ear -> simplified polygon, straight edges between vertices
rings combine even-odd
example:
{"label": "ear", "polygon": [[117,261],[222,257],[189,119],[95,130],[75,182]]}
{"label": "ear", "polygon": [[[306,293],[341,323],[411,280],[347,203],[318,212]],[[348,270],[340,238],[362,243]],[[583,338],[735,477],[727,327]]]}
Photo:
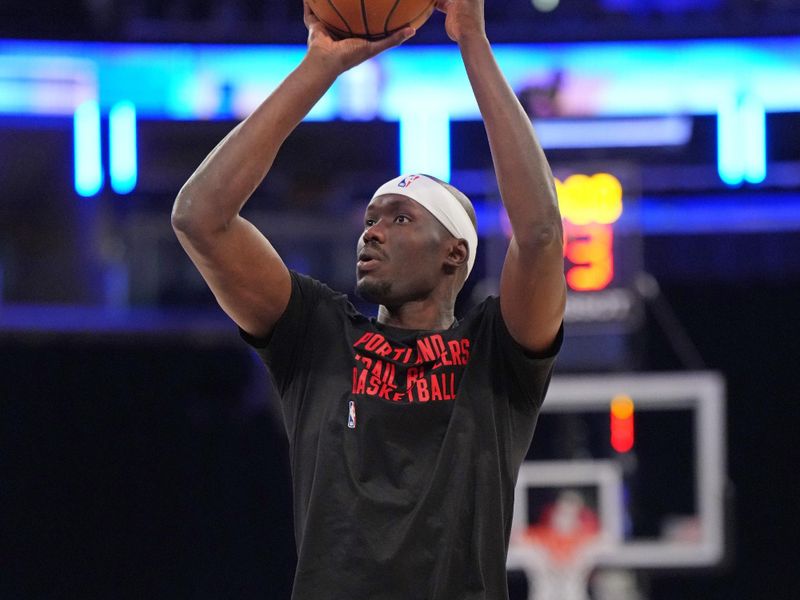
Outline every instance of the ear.
{"label": "ear", "polygon": [[445,266],[449,271],[454,272],[463,265],[466,265],[469,255],[467,242],[461,238],[453,241],[448,246],[448,252],[445,261]]}

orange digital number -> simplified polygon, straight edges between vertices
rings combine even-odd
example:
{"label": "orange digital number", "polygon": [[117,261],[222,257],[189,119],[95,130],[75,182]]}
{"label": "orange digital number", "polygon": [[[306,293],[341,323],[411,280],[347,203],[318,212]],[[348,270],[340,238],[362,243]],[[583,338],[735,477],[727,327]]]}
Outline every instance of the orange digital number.
{"label": "orange digital number", "polygon": [[573,265],[566,271],[566,279],[570,288],[576,291],[600,291],[610,284],[614,276],[613,233],[613,223],[618,220],[622,212],[622,187],[618,179],[606,172],[589,176],[580,174],[570,176],[563,183],[556,178],[556,185],[560,210],[564,221],[564,255]]}
{"label": "orange digital number", "polygon": [[565,238],[564,255],[573,265],[566,271],[566,280],[570,288],[576,291],[595,291],[605,289],[613,279],[614,273],[613,238],[613,230],[611,225],[595,223],[577,226],[565,220],[564,225]]}

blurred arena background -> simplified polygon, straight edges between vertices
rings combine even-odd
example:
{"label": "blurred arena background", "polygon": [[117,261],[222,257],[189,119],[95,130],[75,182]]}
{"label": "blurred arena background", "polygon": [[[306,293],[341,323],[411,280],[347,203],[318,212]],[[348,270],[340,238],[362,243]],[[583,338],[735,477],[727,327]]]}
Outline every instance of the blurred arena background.
{"label": "blurred arena background", "polygon": [[[226,319],[172,234],[168,217],[176,192],[206,154],[301,58],[305,36],[300,3],[263,0],[63,0],[4,0],[0,8],[0,549],[0,598],[289,598],[294,556],[286,439],[266,374]],[[704,540],[703,479],[720,469],[713,504],[720,509],[720,550],[691,565],[658,557],[646,566],[620,552],[607,565],[618,579],[594,575],[591,598],[662,600],[800,599],[793,520],[798,494],[796,435],[800,422],[800,385],[794,372],[800,351],[800,3],[788,0],[485,0],[489,34],[505,71],[538,129],[556,175],[568,235],[565,262],[570,289],[565,350],[558,364],[554,400],[542,417],[530,459],[574,461],[575,480],[535,464],[529,476],[551,496],[571,503],[580,491],[603,531],[602,481],[579,475],[584,460],[602,460],[620,495],[619,539]],[[376,186],[401,171],[420,170],[448,179],[472,197],[478,209],[483,250],[460,308],[494,291],[506,234],[484,133],[461,66],[437,13],[410,43],[346,74],[288,140],[265,184],[246,207],[246,215],[267,233],[288,264],[347,292],[353,288],[355,242],[365,202]],[[706,392],[670,392],[709,381],[722,393],[720,410],[700,418]],[[535,584],[510,571],[511,599],[523,599]],[[582,396],[581,381],[598,381],[599,400]],[[672,402],[686,414],[647,412]],[[618,424],[630,398],[635,422]],[[528,511],[547,501],[529,497]]]}

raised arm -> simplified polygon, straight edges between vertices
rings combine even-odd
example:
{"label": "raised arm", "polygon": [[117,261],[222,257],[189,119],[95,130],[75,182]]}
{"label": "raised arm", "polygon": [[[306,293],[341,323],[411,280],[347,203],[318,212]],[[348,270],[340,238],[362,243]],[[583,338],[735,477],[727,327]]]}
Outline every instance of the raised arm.
{"label": "raised arm", "polygon": [[308,52],[301,63],[257,109],[229,133],[205,159],[179,192],[172,210],[172,225],[181,244],[201,273],[222,308],[243,330],[257,337],[268,335],[288,304],[291,288],[288,270],[271,244],[254,226],[239,215],[241,209],[267,174],[283,142],[333,83],[339,74],[390,47],[398,44],[415,33],[410,28],[377,42],[353,39],[334,41],[305,4],[305,24],[309,30]]}
{"label": "raised arm", "polygon": [[563,319],[566,297],[566,290],[563,272],[563,232],[552,174],[542,149],[537,140],[530,121],[495,61],[484,27],[483,0],[440,0],[437,7],[447,13],[446,26],[449,37],[459,44],[466,70],[484,121],[502,200],[509,217],[513,233],[503,267],[500,285],[501,312],[511,334],[517,342],[530,351],[539,352],[547,350],[553,342]]}

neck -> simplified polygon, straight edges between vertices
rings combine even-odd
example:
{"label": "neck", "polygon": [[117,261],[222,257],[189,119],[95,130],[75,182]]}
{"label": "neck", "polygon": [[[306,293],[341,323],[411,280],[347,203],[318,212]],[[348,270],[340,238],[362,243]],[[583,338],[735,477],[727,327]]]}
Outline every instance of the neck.
{"label": "neck", "polygon": [[404,329],[435,330],[444,330],[450,328],[455,320],[453,302],[434,302],[428,301],[411,301],[395,307],[379,306],[377,321],[382,324]]}

